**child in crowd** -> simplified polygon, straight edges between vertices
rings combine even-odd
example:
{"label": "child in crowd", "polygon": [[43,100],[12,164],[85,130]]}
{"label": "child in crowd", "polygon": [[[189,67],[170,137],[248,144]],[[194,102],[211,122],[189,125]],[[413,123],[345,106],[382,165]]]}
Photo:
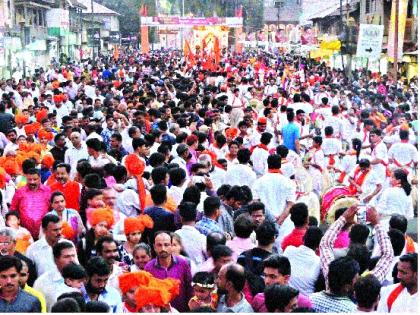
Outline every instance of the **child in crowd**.
{"label": "child in crowd", "polygon": [[69,264],[63,268],[62,275],[64,279],[64,283],[68,286],[72,288],[76,289],[80,291],[84,286],[87,280],[87,274],[84,268],[80,265],[73,263]]}
{"label": "child in crowd", "polygon": [[25,228],[21,226],[20,217],[17,211],[9,211],[5,216],[6,222],[6,226],[12,228],[16,233],[16,251],[20,252],[21,254],[25,254],[26,250],[34,241],[32,236],[30,232]]}
{"label": "child in crowd", "polygon": [[190,300],[188,304],[190,311],[193,311],[199,308],[204,307],[209,307],[216,310],[217,304],[217,295],[215,291],[215,287],[214,278],[212,274],[207,272],[197,272],[194,276],[192,280],[193,293],[194,295]]}

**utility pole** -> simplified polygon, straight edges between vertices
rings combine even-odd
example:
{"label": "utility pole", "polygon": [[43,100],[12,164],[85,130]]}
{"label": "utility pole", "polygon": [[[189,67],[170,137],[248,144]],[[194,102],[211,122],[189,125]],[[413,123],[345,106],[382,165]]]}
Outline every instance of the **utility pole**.
{"label": "utility pole", "polygon": [[[343,32],[343,15],[342,0],[340,0],[340,20],[339,29],[341,35]],[[342,50],[340,50],[341,59],[342,67],[345,74],[344,62],[344,58]],[[347,34],[345,37],[345,41],[348,41],[347,40]],[[346,42],[346,47],[348,47],[348,43]]]}
{"label": "utility pole", "polygon": [[397,81],[398,73],[398,50],[399,42],[398,38],[399,24],[399,0],[395,0],[396,2],[396,9],[395,22],[394,41],[394,60],[393,67],[395,79],[395,81]]}
{"label": "utility pole", "polygon": [[[92,50],[93,62],[95,59],[95,32],[92,32],[93,37],[92,44]],[[94,9],[93,0],[91,0],[91,21],[92,25],[91,28],[94,24]],[[95,27],[93,30],[95,31]]]}

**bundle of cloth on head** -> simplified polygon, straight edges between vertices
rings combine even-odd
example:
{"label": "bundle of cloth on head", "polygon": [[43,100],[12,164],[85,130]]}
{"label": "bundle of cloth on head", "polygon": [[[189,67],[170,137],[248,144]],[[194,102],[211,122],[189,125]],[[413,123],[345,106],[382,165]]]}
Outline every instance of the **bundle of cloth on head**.
{"label": "bundle of cloth on head", "polygon": [[154,223],[151,217],[147,215],[143,214],[140,215],[136,217],[129,217],[125,218],[124,223],[124,231],[125,235],[136,232],[140,232],[143,233],[146,227],[150,229],[154,227]]}
{"label": "bundle of cloth on head", "polygon": [[41,123],[43,119],[47,118],[48,114],[48,110],[44,108],[42,108],[36,115],[36,121],[39,123]]}
{"label": "bundle of cloth on head", "polygon": [[138,271],[136,272],[131,272],[122,274],[118,278],[119,287],[122,293],[125,294],[131,290],[135,289],[136,311],[140,311],[144,306],[151,305],[163,308],[168,308],[170,303],[179,293],[180,281],[172,278],[160,279],[154,277],[149,273],[145,271]]}
{"label": "bundle of cloth on head", "polygon": [[139,197],[139,203],[141,211],[143,211],[145,207],[146,203],[146,191],[143,180],[142,176],[144,172],[145,168],[145,164],[140,158],[137,154],[132,153],[127,156],[125,162],[125,166],[129,175],[130,175],[136,178]]}
{"label": "bundle of cloth on head", "polygon": [[16,157],[16,155],[12,155],[14,156],[4,156],[0,157],[0,167],[2,167],[8,175],[13,176],[17,175],[21,173],[21,165],[18,164]]}
{"label": "bundle of cloth on head", "polygon": [[54,134],[51,132],[45,129],[40,129],[38,133],[38,139],[41,140],[45,139],[49,141],[52,141],[54,138]]}
{"label": "bundle of cloth on head", "polygon": [[106,222],[108,229],[111,229],[115,222],[113,211],[111,208],[105,207],[101,207],[103,208],[98,208],[94,209],[90,212],[87,212],[87,219],[90,225],[90,226],[94,226],[102,222]]}
{"label": "bundle of cloth on head", "polygon": [[29,121],[29,116],[21,114],[17,114],[15,117],[15,120],[16,124],[27,124]]}
{"label": "bundle of cloth on head", "polygon": [[24,127],[25,132],[27,136],[31,136],[35,135],[35,133],[39,130],[41,126],[40,122],[37,121],[30,124],[26,124]]}

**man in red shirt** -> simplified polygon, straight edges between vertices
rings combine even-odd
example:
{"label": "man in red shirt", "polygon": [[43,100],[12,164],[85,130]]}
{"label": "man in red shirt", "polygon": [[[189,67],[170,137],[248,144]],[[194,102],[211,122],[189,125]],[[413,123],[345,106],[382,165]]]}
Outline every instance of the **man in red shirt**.
{"label": "man in red shirt", "polygon": [[59,191],[63,193],[65,198],[67,207],[79,211],[79,205],[81,188],[79,183],[70,180],[69,174],[70,176],[71,165],[62,163],[57,165],[54,173],[56,181],[55,181],[50,185],[51,191]]}
{"label": "man in red shirt", "polygon": [[285,237],[282,242],[281,247],[283,251],[289,246],[293,246],[298,247],[303,244],[303,238],[305,234],[308,227],[309,220],[308,207],[303,203],[296,203],[291,207],[290,212],[291,220],[294,224],[295,227],[290,234]]}

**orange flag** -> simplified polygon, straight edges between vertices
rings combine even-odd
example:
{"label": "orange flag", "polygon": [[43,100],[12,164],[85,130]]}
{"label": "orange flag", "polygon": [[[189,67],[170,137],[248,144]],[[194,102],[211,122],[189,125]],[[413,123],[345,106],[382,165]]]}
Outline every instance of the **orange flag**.
{"label": "orange flag", "polygon": [[192,52],[188,41],[185,41],[184,46],[184,54],[185,58],[189,58],[188,59],[191,64],[195,64],[194,55]]}
{"label": "orange flag", "polygon": [[115,60],[118,60],[119,58],[119,48],[116,46],[114,50],[113,56]]}
{"label": "orange flag", "polygon": [[218,37],[215,37],[214,48],[215,60],[216,68],[219,65],[221,56],[221,53],[219,39]]}

